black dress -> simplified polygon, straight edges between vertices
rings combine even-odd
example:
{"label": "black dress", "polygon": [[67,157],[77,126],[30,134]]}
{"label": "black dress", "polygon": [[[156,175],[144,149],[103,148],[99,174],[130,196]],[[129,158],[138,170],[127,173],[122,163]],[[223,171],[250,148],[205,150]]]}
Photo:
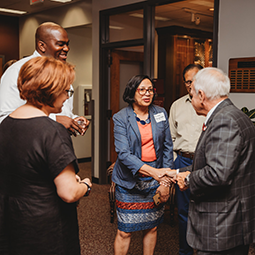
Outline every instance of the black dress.
{"label": "black dress", "polygon": [[78,170],[78,164],[74,153],[71,139],[69,134],[64,126],[46,117],[39,117],[28,119],[15,119],[8,116],[0,125],[0,255],[48,255],[46,254],[55,255],[73,255],[80,254],[79,235],[77,218],[76,203],[65,203],[57,194],[54,179],[69,163],[73,162],[77,174]]}

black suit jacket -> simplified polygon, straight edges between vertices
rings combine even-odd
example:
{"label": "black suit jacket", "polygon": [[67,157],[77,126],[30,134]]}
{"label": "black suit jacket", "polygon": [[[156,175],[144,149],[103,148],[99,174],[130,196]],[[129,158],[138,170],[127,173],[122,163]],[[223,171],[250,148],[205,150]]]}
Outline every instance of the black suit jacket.
{"label": "black suit jacket", "polygon": [[239,245],[255,242],[255,128],[253,124],[247,116],[232,104],[229,98],[219,104],[208,121],[206,130],[202,132],[197,145],[194,158],[193,165],[189,167],[181,169],[181,171],[191,170],[190,179],[190,183],[191,197],[189,209],[187,236],[187,240],[190,246],[196,249],[206,251],[219,251],[233,248]]}

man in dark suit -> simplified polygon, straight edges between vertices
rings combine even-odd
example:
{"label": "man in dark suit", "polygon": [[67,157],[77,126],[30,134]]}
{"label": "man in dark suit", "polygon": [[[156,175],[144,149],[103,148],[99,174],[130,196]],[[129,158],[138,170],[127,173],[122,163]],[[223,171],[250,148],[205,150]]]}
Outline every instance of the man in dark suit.
{"label": "man in dark suit", "polygon": [[255,242],[255,128],[253,124],[247,116],[237,108],[236,108],[228,97],[230,89],[230,83],[229,79],[220,69],[214,68],[206,68],[199,71],[195,77],[191,87],[192,99],[192,104],[198,115],[202,115],[206,116],[205,124],[197,145],[192,166],[187,167],[177,170],[177,181],[181,190],[186,190],[189,186],[191,193],[188,222],[187,237],[188,244],[193,248],[198,250],[198,254],[225,254],[237,255],[248,254],[249,244]]}

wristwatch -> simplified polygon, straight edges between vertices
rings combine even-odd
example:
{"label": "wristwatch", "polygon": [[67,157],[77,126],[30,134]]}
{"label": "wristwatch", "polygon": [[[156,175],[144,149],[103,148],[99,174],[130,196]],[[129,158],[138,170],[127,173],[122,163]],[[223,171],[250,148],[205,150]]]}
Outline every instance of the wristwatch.
{"label": "wristwatch", "polygon": [[187,186],[188,188],[189,184],[189,175],[191,174],[189,174],[185,177],[184,182],[185,186]]}
{"label": "wristwatch", "polygon": [[84,195],[84,197],[89,195],[91,191],[91,187],[85,182],[79,182],[85,184],[87,187],[87,191]]}

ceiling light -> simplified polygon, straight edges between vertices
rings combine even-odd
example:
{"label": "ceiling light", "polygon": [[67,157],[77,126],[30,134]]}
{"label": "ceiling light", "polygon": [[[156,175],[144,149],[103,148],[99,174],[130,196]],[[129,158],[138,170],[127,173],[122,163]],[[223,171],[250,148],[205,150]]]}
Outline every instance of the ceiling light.
{"label": "ceiling light", "polygon": [[52,1],[64,3],[73,1],[71,0],[50,0]]}
{"label": "ceiling light", "polygon": [[128,15],[134,17],[143,18],[143,14],[135,13],[131,13],[133,14]]}
{"label": "ceiling light", "polygon": [[[168,21],[171,19],[167,18],[158,16],[155,16],[155,20],[164,21]],[[133,14],[129,14],[129,16],[141,18],[143,18],[143,14],[135,13],[131,13]]]}
{"label": "ceiling light", "polygon": [[28,12],[24,11],[14,10],[12,9],[0,8],[0,12],[4,12],[16,14],[24,14]]}
{"label": "ceiling light", "polygon": [[123,27],[115,26],[110,25],[109,28],[112,29],[120,30],[125,29]]}
{"label": "ceiling light", "polygon": [[168,21],[171,19],[167,18],[158,16],[155,16],[155,20],[164,21]]}
{"label": "ceiling light", "polygon": [[203,13],[194,9],[190,9],[190,8],[183,7],[182,10],[189,13],[194,13],[196,16],[197,14],[209,17],[213,17],[213,14],[209,14]]}
{"label": "ceiling light", "polygon": [[195,13],[192,12],[191,15],[191,22],[195,22]]}

